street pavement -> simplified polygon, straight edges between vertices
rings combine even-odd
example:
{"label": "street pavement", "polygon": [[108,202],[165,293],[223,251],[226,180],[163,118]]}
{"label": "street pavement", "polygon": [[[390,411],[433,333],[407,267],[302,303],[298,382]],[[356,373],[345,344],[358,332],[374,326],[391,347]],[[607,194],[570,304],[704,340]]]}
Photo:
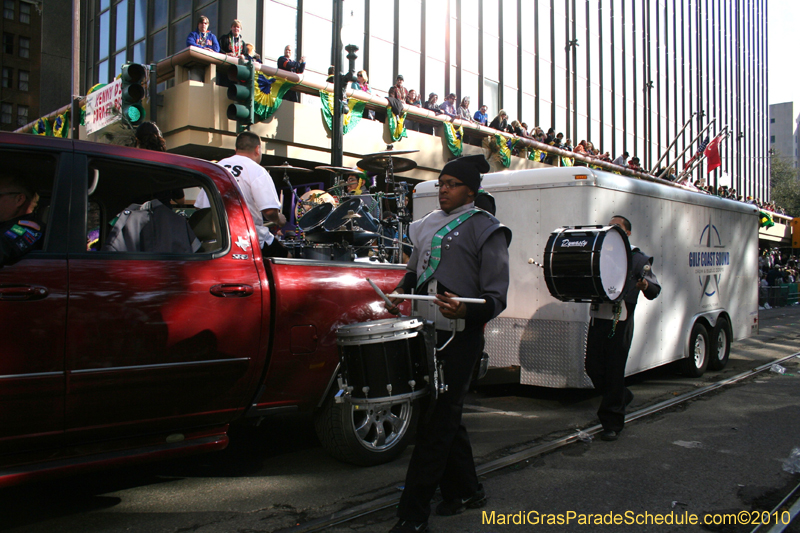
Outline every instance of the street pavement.
{"label": "street pavement", "polygon": [[[618,442],[575,443],[522,465],[499,471],[483,480],[490,503],[482,510],[472,510],[456,517],[431,519],[432,532],[479,532],[526,531],[543,526],[497,524],[498,517],[522,512],[594,514],[644,514],[736,512],[770,508],[800,480],[782,469],[783,462],[800,443],[797,364],[793,359],[784,375],[766,373],[666,412],[630,423]],[[251,532],[273,532],[388,495],[398,495],[412,448],[391,464],[363,469],[332,460],[320,447],[308,417],[297,416],[266,420],[260,427],[233,428],[230,447],[223,452],[0,490],[0,529],[17,532]],[[595,412],[599,399],[592,390],[556,390],[515,385],[479,387],[468,396],[465,418],[479,465],[542,442],[548,442],[596,424]],[[628,379],[636,397],[630,409],[637,410],[800,350],[800,306],[761,311],[759,334],[735,344],[728,367],[695,380],[680,376],[667,366]],[[694,531],[701,526],[637,525],[590,526],[573,523],[543,527],[545,531]],[[388,531],[395,519],[390,508],[328,531]],[[483,511],[495,512],[494,524],[483,523]],[[735,526],[715,531],[751,531],[752,527]]]}

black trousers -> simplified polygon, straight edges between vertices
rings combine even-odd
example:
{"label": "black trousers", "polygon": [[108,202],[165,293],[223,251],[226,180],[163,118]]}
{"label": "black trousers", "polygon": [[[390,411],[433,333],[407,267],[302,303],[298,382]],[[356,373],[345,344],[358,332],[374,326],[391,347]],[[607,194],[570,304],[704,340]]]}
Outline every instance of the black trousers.
{"label": "black trousers", "polygon": [[[436,356],[445,361],[444,376],[449,390],[439,396],[429,417],[424,412],[417,430],[415,444],[397,514],[400,519],[421,522],[426,521],[430,514],[430,502],[438,486],[446,501],[471,497],[478,489],[478,481],[471,446],[466,429],[461,422],[464,400],[470,384],[474,367],[480,358],[483,335],[482,329],[459,332],[451,343]],[[439,331],[438,336],[438,346],[442,345],[450,336],[450,332]]]}
{"label": "black trousers", "polygon": [[623,322],[618,322],[614,335],[609,338],[613,325],[613,320],[594,319],[588,333],[585,369],[592,381],[596,390],[601,391],[602,399],[597,413],[604,430],[617,431],[623,430],[627,405],[634,396],[625,386],[625,369],[634,330],[634,306],[628,305],[628,319]]}

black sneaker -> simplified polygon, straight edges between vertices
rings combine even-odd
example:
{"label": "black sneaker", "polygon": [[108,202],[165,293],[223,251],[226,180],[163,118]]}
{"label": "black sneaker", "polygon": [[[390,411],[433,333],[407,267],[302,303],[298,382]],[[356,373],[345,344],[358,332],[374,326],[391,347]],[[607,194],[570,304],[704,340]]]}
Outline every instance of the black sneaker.
{"label": "black sneaker", "polygon": [[452,516],[462,513],[467,509],[473,509],[483,507],[487,501],[482,484],[479,484],[478,490],[469,498],[452,501],[442,501],[436,508],[436,514],[440,516]]}
{"label": "black sneaker", "polygon": [[416,522],[408,520],[399,520],[388,533],[425,533],[429,531],[428,524],[427,522]]}
{"label": "black sneaker", "polygon": [[619,437],[619,432],[618,432],[611,430],[604,430],[600,435],[600,439],[604,441],[616,441]]}

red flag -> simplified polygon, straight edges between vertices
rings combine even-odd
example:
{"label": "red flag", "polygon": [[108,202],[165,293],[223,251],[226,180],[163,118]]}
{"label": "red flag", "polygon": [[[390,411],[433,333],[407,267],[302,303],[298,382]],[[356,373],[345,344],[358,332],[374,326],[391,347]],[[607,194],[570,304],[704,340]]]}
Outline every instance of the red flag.
{"label": "red flag", "polygon": [[721,133],[714,138],[708,145],[705,150],[704,153],[708,161],[708,168],[707,172],[709,173],[713,170],[721,166],[721,159],[719,151],[719,145],[724,135]]}

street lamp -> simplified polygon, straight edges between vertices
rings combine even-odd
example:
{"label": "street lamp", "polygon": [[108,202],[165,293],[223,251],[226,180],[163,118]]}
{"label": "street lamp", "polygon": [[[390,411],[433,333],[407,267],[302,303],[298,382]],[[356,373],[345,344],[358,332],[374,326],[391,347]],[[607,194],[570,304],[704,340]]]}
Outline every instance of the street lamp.
{"label": "street lamp", "polygon": [[[342,120],[344,95],[346,90],[346,84],[356,80],[355,73],[355,62],[359,48],[353,43],[357,41],[354,22],[354,14],[352,10],[345,19],[343,9],[345,0],[334,0],[333,38],[334,42],[334,98],[332,130],[331,165],[337,167],[343,166],[343,129]],[[348,69],[347,74],[342,74],[342,47],[347,51]]]}

